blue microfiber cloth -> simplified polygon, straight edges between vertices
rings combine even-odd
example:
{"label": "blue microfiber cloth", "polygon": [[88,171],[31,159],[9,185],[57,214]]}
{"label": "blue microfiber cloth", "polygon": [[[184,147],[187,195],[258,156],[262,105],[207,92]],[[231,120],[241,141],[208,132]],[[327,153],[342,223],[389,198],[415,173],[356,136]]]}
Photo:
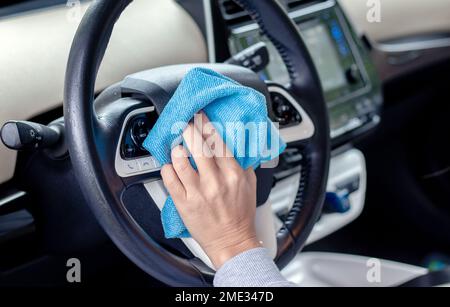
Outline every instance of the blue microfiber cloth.
{"label": "blue microfiber cloth", "polygon": [[[171,163],[171,151],[173,147],[183,143],[182,134],[188,123],[194,118],[195,114],[203,110],[206,115],[213,124],[215,129],[222,137],[225,143],[243,169],[254,168],[279,156],[287,146],[280,137],[278,131],[268,117],[265,96],[251,88],[243,86],[237,82],[212,70],[203,68],[194,68],[187,73],[172,97],[165,107],[158,120],[142,145],[163,165]],[[162,210],[161,217],[166,238],[182,238],[191,237],[178,213],[171,197],[169,197]],[[238,130],[240,123],[258,128],[256,133],[248,133],[248,130]],[[233,129],[227,129],[231,124],[239,123]],[[195,166],[191,158],[191,163]]]}

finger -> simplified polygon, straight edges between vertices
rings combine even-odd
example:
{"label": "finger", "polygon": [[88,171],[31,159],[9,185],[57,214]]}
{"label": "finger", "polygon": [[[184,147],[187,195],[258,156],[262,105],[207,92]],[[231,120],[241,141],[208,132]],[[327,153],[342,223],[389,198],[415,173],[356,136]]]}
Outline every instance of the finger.
{"label": "finger", "polygon": [[221,135],[217,131],[204,112],[201,112],[199,116],[201,120],[197,120],[193,123],[195,123],[198,130],[202,132],[203,138],[214,156],[215,161],[219,168],[226,170],[240,168],[240,167],[233,155],[223,140]]}
{"label": "finger", "polygon": [[171,155],[173,167],[177,175],[186,190],[187,189],[191,188],[196,184],[198,179],[198,175],[192,166],[189,160],[189,154],[183,146],[179,145],[174,148]]}
{"label": "finger", "polygon": [[163,180],[164,186],[165,186],[169,193],[174,199],[183,198],[185,197],[186,193],[185,189],[183,185],[173,167],[171,164],[168,164],[163,166],[161,170],[161,175]]}
{"label": "finger", "polygon": [[213,155],[204,140],[200,132],[191,122],[187,127],[183,134],[184,140],[197,166],[200,176],[214,176],[217,172],[217,166],[214,159]]}

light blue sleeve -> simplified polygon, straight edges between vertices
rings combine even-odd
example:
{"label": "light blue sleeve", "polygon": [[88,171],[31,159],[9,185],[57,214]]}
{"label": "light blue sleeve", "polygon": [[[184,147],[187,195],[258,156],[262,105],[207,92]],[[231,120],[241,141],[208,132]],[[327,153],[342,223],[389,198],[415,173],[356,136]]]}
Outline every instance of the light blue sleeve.
{"label": "light blue sleeve", "polygon": [[296,285],[286,280],[281,274],[279,270],[269,255],[268,251],[264,248],[255,248],[242,253],[227,261],[216,273],[214,280],[214,286],[217,287],[296,287]]}

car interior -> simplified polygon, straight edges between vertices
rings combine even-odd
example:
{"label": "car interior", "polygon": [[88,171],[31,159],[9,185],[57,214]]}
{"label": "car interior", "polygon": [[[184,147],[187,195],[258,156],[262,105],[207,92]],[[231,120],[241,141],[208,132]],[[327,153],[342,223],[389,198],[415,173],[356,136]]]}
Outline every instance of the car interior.
{"label": "car interior", "polygon": [[159,163],[141,146],[187,71],[194,67],[208,67],[264,94],[270,119],[277,124],[287,147],[274,168],[258,168],[258,204],[255,223],[258,237],[268,250],[285,278],[301,287],[355,287],[450,286],[450,122],[450,99],[447,93],[450,77],[450,2],[446,0],[133,0],[68,0],[9,0],[0,2],[0,72],[0,286],[39,287],[69,287],[75,285],[67,280],[68,259],[80,259],[83,286],[161,287],[166,286],[211,286],[215,269],[205,252],[193,238],[165,239],[159,213],[168,195],[162,182]]}

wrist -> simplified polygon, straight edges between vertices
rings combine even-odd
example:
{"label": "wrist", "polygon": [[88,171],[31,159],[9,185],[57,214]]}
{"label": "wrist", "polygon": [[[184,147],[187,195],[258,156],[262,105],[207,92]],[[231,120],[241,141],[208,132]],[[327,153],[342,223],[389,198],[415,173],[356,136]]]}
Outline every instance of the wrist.
{"label": "wrist", "polygon": [[226,262],[236,256],[246,251],[256,248],[261,247],[261,243],[257,240],[256,236],[252,236],[246,239],[242,240],[235,243],[231,243],[223,247],[219,247],[214,249],[207,253],[210,258],[216,269],[218,269]]}

